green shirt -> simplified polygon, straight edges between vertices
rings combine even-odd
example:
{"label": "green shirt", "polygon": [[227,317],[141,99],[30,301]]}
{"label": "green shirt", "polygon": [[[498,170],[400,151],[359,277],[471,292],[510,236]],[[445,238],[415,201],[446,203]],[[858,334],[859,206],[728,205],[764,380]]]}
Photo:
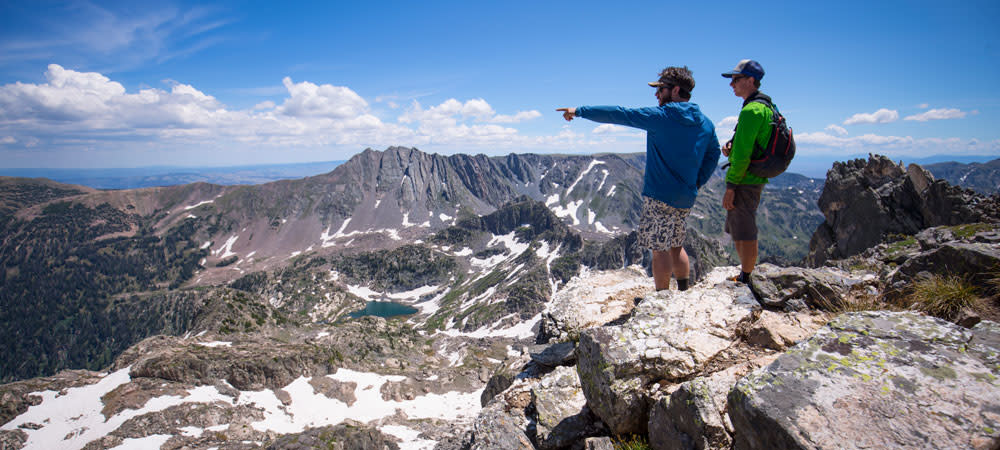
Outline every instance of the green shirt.
{"label": "green shirt", "polygon": [[738,118],[738,124],[732,142],[731,152],[728,158],[730,164],[725,177],[727,183],[734,184],[766,184],[769,180],[751,174],[747,172],[754,148],[755,141],[761,148],[766,148],[771,136],[771,121],[773,113],[769,107],[758,102],[750,102],[743,107]]}

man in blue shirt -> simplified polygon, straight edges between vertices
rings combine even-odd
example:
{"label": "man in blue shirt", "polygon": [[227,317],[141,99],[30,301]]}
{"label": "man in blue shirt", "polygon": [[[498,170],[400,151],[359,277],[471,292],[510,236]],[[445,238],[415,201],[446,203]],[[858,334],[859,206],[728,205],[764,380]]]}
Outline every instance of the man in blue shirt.
{"label": "man in blue shirt", "polygon": [[686,230],[686,218],[694,204],[699,188],[705,184],[718,164],[720,148],[714,125],[690,99],[695,83],[690,70],[686,67],[668,67],[661,72],[658,81],[649,83],[656,91],[659,107],[627,108],[616,106],[583,106],[575,108],[559,108],[567,122],[578,116],[598,122],[616,124],[642,129],[647,131],[646,162],[642,194],[644,202],[638,231],[640,243],[653,251],[652,268],[656,290],[669,289],[671,274],[676,278],[679,290],[687,290],[690,267],[688,257],[683,247]]}

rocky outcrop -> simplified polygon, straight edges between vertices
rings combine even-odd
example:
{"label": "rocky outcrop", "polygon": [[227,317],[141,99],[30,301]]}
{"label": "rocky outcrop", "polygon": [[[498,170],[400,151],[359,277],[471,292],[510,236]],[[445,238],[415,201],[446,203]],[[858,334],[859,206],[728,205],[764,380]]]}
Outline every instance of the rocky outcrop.
{"label": "rocky outcrop", "polygon": [[559,367],[541,379],[531,390],[535,410],[537,414],[536,427],[536,441],[540,450],[552,450],[565,448],[588,437],[596,435],[604,428],[600,422],[590,411],[586,405],[587,401],[582,392],[579,378],[575,369],[570,367]]}
{"label": "rocky outcrop", "polygon": [[933,318],[913,313],[884,312],[847,313],[767,366],[740,380],[729,394],[728,406],[738,448],[757,449],[830,448],[996,448],[1000,443],[1000,406],[997,355],[1000,351],[1000,327],[994,322],[984,322],[970,330]]}
{"label": "rocky outcrop", "polygon": [[931,174],[917,165],[911,165],[905,169],[883,156],[871,155],[867,161],[859,159],[848,162],[837,162],[830,171],[818,204],[826,219],[812,237],[807,264],[816,267],[831,259],[840,259],[857,254],[881,242],[890,234],[912,235],[926,228],[943,225],[957,225],[978,222],[1000,222],[1000,198],[982,196],[972,191],[952,186],[942,180],[935,180]]}
{"label": "rocky outcrop", "polygon": [[543,342],[556,341],[577,340],[583,330],[604,325],[626,317],[631,313],[636,303],[653,290],[651,281],[639,266],[631,266],[624,269],[593,272],[584,277],[574,278],[553,295],[547,312],[543,317],[539,334]]}
{"label": "rocky outcrop", "polygon": [[300,433],[284,435],[265,447],[269,450],[306,450],[320,448],[332,450],[399,450],[399,446],[390,438],[386,436],[376,429],[356,423],[308,429]]}
{"label": "rocky outcrop", "polygon": [[577,352],[579,373],[584,393],[592,410],[606,423],[615,434],[645,433],[652,399],[652,385],[659,382],[675,383],[698,376],[711,359],[736,342],[741,332],[759,313],[760,307],[747,286],[724,280],[727,272],[717,271],[707,276],[712,289],[693,289],[685,292],[663,291],[648,295],[636,308],[631,318],[624,325],[592,328],[581,333]]}

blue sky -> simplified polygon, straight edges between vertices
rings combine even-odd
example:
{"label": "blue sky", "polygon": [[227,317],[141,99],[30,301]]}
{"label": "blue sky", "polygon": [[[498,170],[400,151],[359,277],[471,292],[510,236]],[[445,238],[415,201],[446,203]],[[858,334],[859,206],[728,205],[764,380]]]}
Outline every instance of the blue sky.
{"label": "blue sky", "polygon": [[565,123],[555,107],[604,104],[646,106],[656,104],[649,82],[667,65],[688,65],[697,82],[692,98],[715,123],[721,139],[728,138],[741,103],[720,75],[744,58],[758,59],[766,70],[762,90],[772,96],[795,130],[802,165],[876,152],[903,159],[940,155],[1000,155],[1000,26],[1000,4],[995,1],[923,2],[623,2],[251,2],[89,2],[9,1],[0,3],[0,167],[131,167],[157,165],[209,166],[340,160],[369,147],[412,146],[434,153],[579,153],[644,151],[643,133],[581,120]]}

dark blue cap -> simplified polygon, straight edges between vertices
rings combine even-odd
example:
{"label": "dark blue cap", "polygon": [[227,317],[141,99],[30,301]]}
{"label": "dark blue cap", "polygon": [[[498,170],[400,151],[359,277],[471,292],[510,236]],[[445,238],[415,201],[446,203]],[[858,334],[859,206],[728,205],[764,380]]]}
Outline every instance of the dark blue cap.
{"label": "dark blue cap", "polygon": [[738,74],[753,77],[759,82],[763,77],[765,72],[761,65],[756,61],[748,59],[745,59],[740,61],[732,71],[722,73],[722,77],[730,78]]}

